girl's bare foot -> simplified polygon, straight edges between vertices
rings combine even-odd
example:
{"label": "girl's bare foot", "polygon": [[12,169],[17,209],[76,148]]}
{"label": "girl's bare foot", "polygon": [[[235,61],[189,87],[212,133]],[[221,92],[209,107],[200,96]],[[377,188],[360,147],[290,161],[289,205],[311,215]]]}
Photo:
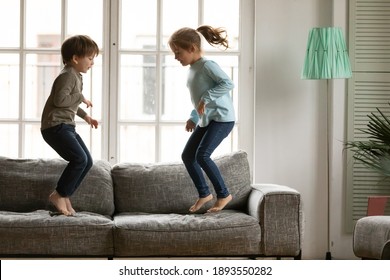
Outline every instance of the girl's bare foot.
{"label": "girl's bare foot", "polygon": [[217,199],[217,200],[213,207],[208,210],[207,212],[210,213],[221,211],[232,199],[232,195],[230,195],[225,198],[223,198]]}
{"label": "girl's bare foot", "polygon": [[49,201],[54,205],[59,212],[67,216],[71,215],[71,214],[67,209],[66,202],[66,198],[62,197],[55,191],[49,196]]}
{"label": "girl's bare foot", "polygon": [[194,212],[198,211],[204,204],[213,199],[213,198],[212,194],[209,195],[203,198],[198,198],[198,199],[195,203],[195,204],[190,207],[189,211],[193,213]]}
{"label": "girl's bare foot", "polygon": [[66,207],[68,211],[68,213],[69,211],[71,215],[74,215],[76,212],[72,206],[71,202],[69,198],[70,197],[65,198],[66,206]]}

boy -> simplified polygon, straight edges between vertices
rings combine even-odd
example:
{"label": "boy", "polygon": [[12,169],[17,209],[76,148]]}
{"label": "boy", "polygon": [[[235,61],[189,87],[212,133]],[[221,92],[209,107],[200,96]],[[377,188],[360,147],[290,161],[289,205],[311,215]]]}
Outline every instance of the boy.
{"label": "boy", "polygon": [[75,115],[79,116],[94,128],[98,128],[98,122],[87,114],[84,110],[79,107],[82,102],[86,104],[87,108],[92,107],[92,103],[83,96],[82,91],[82,77],[81,73],[85,73],[94,65],[94,58],[99,54],[99,49],[96,43],[88,36],[79,35],[68,38],[62,45],[61,51],[64,67],[54,82],[52,88],[50,95],[47,100],[42,114],[41,123],[41,132],[44,139],[62,158],[69,162],[58,181],[56,189],[49,197],[49,201],[55,206],[60,213],[69,216],[76,213],[71,204],[70,197],[79,186],[94,163],[86,146],[81,138],[75,130]]}

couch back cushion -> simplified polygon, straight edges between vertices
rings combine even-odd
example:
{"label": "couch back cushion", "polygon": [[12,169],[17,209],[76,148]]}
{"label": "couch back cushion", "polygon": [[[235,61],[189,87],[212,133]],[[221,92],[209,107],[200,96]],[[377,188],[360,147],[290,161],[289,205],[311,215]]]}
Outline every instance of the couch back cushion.
{"label": "couch back cushion", "polygon": [[[0,211],[26,212],[33,211],[40,209],[55,210],[48,202],[48,196],[55,188],[58,180],[62,172],[66,166],[67,162],[61,159],[15,159],[0,157]],[[82,183],[71,198],[72,204],[76,211],[87,211],[111,216],[114,212],[113,187],[111,175],[111,166],[108,162],[102,161],[95,161],[93,166]]]}
{"label": "couch back cushion", "polygon": [[[169,213],[188,213],[188,208],[198,199],[198,194],[183,164],[179,163],[133,164],[135,163],[121,163],[113,166],[112,175],[114,184],[115,202],[116,212],[123,212]],[[227,205],[226,209],[244,209],[251,189],[250,172],[247,154],[243,151],[239,151],[234,153],[214,158],[215,162],[219,168],[227,186],[230,192],[234,196],[232,202]],[[204,212],[214,204],[216,196],[213,187],[207,177],[205,177],[214,196],[214,200],[203,207],[199,212]]]}

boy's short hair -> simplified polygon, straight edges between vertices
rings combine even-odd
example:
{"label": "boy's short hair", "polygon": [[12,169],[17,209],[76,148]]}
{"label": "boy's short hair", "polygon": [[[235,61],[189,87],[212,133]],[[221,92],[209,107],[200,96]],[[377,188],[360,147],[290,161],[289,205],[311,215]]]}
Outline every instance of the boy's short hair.
{"label": "boy's short hair", "polygon": [[65,64],[71,61],[74,55],[81,57],[90,56],[88,55],[93,55],[97,56],[99,52],[99,48],[97,44],[88,36],[84,35],[76,35],[71,37],[70,37],[64,41],[61,48],[61,52],[63,63]]}

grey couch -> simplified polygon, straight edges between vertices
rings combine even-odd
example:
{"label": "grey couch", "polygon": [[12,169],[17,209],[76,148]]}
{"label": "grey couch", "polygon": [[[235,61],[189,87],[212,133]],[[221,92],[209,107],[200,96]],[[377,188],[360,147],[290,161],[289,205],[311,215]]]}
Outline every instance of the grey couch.
{"label": "grey couch", "polygon": [[377,216],[369,216],[361,218],[358,220],[355,226],[353,236],[353,249],[355,256],[364,259],[375,259],[390,260],[390,216],[379,215]]}
{"label": "grey couch", "polygon": [[168,163],[146,164],[122,163],[112,166],[106,161],[98,160],[72,198],[73,205],[77,212],[75,216],[52,216],[51,211],[55,210],[47,201],[48,196],[53,189],[66,163],[59,159],[13,159],[0,157],[0,257],[105,257],[109,258],[134,257],[288,257],[301,258],[302,226],[301,196],[297,191],[289,187],[269,184],[251,185],[249,165],[246,152],[239,151],[216,158],[216,162],[234,198],[226,208],[218,213],[208,214],[204,212],[215,202],[211,202],[195,214],[188,214],[188,208],[197,199],[197,193],[182,163]]}

